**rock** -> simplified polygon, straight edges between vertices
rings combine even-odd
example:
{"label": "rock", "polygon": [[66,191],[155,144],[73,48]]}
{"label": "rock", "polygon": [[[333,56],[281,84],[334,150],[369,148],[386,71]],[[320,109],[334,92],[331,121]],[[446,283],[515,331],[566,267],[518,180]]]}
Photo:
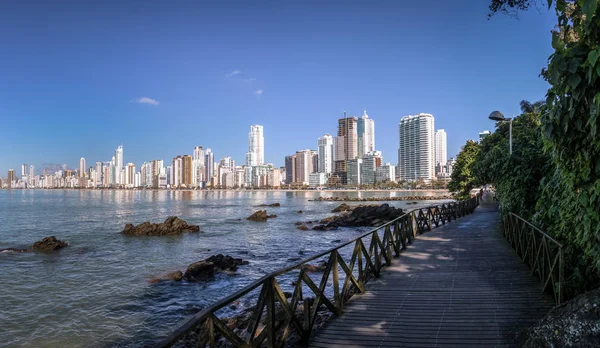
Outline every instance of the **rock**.
{"label": "rock", "polygon": [[199,261],[189,265],[182,277],[184,279],[188,281],[206,281],[214,278],[215,273],[220,272],[236,272],[238,265],[246,265],[250,263],[240,258],[234,258],[227,255],[217,254],[219,255],[214,255],[204,260]]}
{"label": "rock", "polygon": [[155,278],[153,278],[148,281],[150,284],[154,284],[159,283],[163,281],[170,281],[168,280],[175,281],[181,281],[183,277],[183,273],[180,271],[175,271],[167,274],[163,276]]}
{"label": "rock", "polygon": [[341,241],[342,240],[339,239],[331,241],[331,243],[340,243]]}
{"label": "rock", "polygon": [[422,200],[452,200],[455,198],[450,195],[443,195],[441,196],[414,196],[392,197],[368,197],[364,198],[350,197],[321,197],[311,200],[314,201],[349,201],[353,202],[368,201],[404,201],[411,200],[409,201]]}
{"label": "rock", "polygon": [[303,225],[303,223],[298,221],[298,222],[295,223],[296,226]]}
{"label": "rock", "polygon": [[300,230],[305,231],[309,230],[309,228],[305,225],[298,225],[296,228]]}
{"label": "rock", "polygon": [[274,218],[277,216],[274,214],[268,215],[266,210],[259,210],[247,218],[247,220],[261,222],[265,222],[270,218]]}
{"label": "rock", "polygon": [[349,205],[345,203],[342,203],[342,204],[335,208],[330,212],[334,213],[343,212],[349,211],[352,211],[355,207]]}
{"label": "rock", "polygon": [[176,235],[186,232],[199,232],[199,225],[190,225],[185,221],[175,216],[170,216],[162,223],[155,223],[145,222],[135,226],[131,224],[126,224],[122,232],[124,235],[147,236],[153,236]]}
{"label": "rock", "polygon": [[280,207],[280,203],[273,203],[269,204],[261,204],[257,206],[259,207]]}
{"label": "rock", "polygon": [[203,260],[204,261],[199,261],[188,266],[184,274],[183,278],[188,281],[202,281],[209,280],[214,278],[215,270],[215,266],[212,262],[208,262]]}
{"label": "rock", "polygon": [[337,227],[335,226],[321,225],[317,225],[312,227],[312,230],[321,231],[328,231],[337,229]]}
{"label": "rock", "polygon": [[580,295],[558,307],[551,309],[547,315],[531,327],[520,332],[516,335],[517,346],[526,348],[551,347],[570,347],[591,348],[600,346],[600,289],[597,289]]}
{"label": "rock", "polygon": [[320,221],[322,225],[313,227],[314,230],[328,230],[339,227],[353,227],[376,226],[386,223],[402,215],[403,211],[402,209],[391,207],[387,204],[380,205],[366,205],[353,207],[350,213],[345,215],[329,217]]}
{"label": "rock", "polygon": [[181,281],[183,277],[183,272],[179,271],[175,271],[167,274],[166,277],[167,279],[175,281]]}
{"label": "rock", "polygon": [[284,292],[284,295],[286,299],[289,298],[290,298],[294,295],[290,292]]}
{"label": "rock", "polygon": [[304,212],[302,210],[298,210],[297,212],[298,214],[302,214]]}
{"label": "rock", "polygon": [[56,237],[52,236],[48,237],[46,237],[39,241],[33,244],[33,250],[36,251],[48,252],[57,250],[64,247],[68,246],[68,243],[63,241],[58,240]]}

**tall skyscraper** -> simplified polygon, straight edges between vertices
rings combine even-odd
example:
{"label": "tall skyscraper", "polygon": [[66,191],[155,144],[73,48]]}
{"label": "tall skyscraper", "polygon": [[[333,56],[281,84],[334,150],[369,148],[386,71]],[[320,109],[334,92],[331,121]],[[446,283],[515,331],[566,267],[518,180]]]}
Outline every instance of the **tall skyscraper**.
{"label": "tall skyscraper", "polygon": [[192,163],[193,170],[192,177],[192,182],[193,186],[197,187],[201,187],[204,180],[205,155],[204,148],[201,146],[196,146],[194,149]]}
{"label": "tall skyscraper", "polygon": [[295,157],[295,175],[294,182],[300,183],[304,185],[309,185],[309,176],[313,171],[313,161],[312,159],[313,155],[313,151],[307,149],[305,150],[301,150],[296,152]]}
{"label": "tall skyscraper", "polygon": [[214,155],[211,150],[210,148],[207,148],[205,152],[205,181],[210,181],[210,180],[214,175],[215,171],[213,170],[215,169],[214,164]]}
{"label": "tall skyscraper", "polygon": [[192,157],[188,155],[184,155],[182,159],[182,184],[186,186],[187,187],[191,187],[192,185],[193,168],[192,163]]}
{"label": "tall skyscraper", "polygon": [[127,165],[125,169],[125,180],[124,185],[126,185],[126,187],[134,187],[135,181],[136,168],[134,163],[127,163]]}
{"label": "tall skyscraper", "polygon": [[403,180],[415,180],[419,179],[430,180],[434,178],[435,174],[434,128],[434,115],[421,113],[422,114],[406,116],[402,118],[399,124],[399,139],[398,162],[399,178]]}
{"label": "tall skyscraper", "polygon": [[285,183],[289,185],[290,184],[294,182],[295,175],[296,155],[285,156]]}
{"label": "tall skyscraper", "polygon": [[434,136],[435,156],[435,165],[436,167],[439,163],[441,166],[445,166],[447,161],[447,135],[444,129],[440,129],[435,132]]}
{"label": "tall skyscraper", "polygon": [[82,157],[80,160],[79,165],[79,176],[80,178],[84,178],[85,176],[86,166],[86,162],[85,158]]}
{"label": "tall skyscraper", "polygon": [[14,169],[9,169],[8,174],[7,181],[8,179],[8,188],[12,188],[12,186],[16,179],[15,176]]}
{"label": "tall skyscraper", "polygon": [[330,134],[325,134],[324,136],[318,139],[318,172],[328,174],[332,173],[333,169],[333,138]]}
{"label": "tall skyscraper", "polygon": [[102,162],[97,162],[95,163],[96,167],[96,176],[94,180],[95,182],[95,186],[98,186],[102,184],[102,176],[103,172],[102,167]]}
{"label": "tall skyscraper", "polygon": [[33,173],[35,173],[34,169],[35,169],[33,164],[32,166],[31,164],[30,169],[29,175],[30,185],[33,185],[34,183],[35,174]]}
{"label": "tall skyscraper", "polygon": [[250,127],[249,138],[249,150],[246,154],[246,166],[258,166],[264,164],[264,145],[263,126],[259,125],[253,125]]}
{"label": "tall skyscraper", "polygon": [[22,164],[21,171],[21,176],[22,178],[27,177],[28,173],[28,165],[26,164]]}
{"label": "tall skyscraper", "polygon": [[182,174],[183,160],[181,156],[176,156],[178,157],[173,158],[172,166],[173,170],[173,177],[172,175],[173,181],[172,179],[174,188],[175,187],[179,187],[182,183]]}
{"label": "tall skyscraper", "polygon": [[373,151],[375,151],[375,124],[374,120],[370,119],[366,112],[366,109],[365,109],[362,117],[358,119],[357,126],[358,157],[360,158],[364,155]]}
{"label": "tall skyscraper", "polygon": [[123,146],[119,145],[117,149],[115,151],[114,159],[115,175],[115,179],[114,183],[118,185],[119,184],[121,184],[121,173],[123,169]]}
{"label": "tall skyscraper", "polygon": [[[357,127],[358,117],[346,117],[346,113],[344,113],[344,118],[338,119],[338,128],[337,137],[338,143],[341,142],[337,147],[343,146],[343,159],[338,157],[335,161],[334,166],[334,172],[346,172],[346,161],[357,158],[358,154],[357,131]],[[339,148],[335,150],[338,152]]]}

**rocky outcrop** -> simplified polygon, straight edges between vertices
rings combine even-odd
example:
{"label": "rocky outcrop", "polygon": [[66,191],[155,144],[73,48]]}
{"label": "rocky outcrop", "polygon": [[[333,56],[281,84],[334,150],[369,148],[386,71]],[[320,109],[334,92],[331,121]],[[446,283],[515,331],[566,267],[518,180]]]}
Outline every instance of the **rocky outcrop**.
{"label": "rocky outcrop", "polygon": [[302,265],[302,267],[301,268],[307,272],[311,273],[320,272],[325,270],[327,266],[327,263],[323,261],[321,261],[316,265],[308,264]]}
{"label": "rocky outcrop", "polygon": [[368,197],[364,198],[352,197],[319,197],[311,201],[350,201],[354,202],[377,201],[405,201],[407,200],[411,201],[428,200],[440,200],[455,199],[450,195],[442,195],[438,196],[412,196],[390,197]]}
{"label": "rocky outcrop", "polygon": [[570,347],[587,348],[600,347],[600,289],[599,289],[580,295],[560,306],[554,308],[543,318],[538,323],[527,329],[522,331],[517,334],[517,343],[519,347],[529,348],[556,347]]}
{"label": "rocky outcrop", "polygon": [[124,235],[141,236],[155,236],[176,235],[188,232],[198,232],[200,229],[198,225],[190,225],[185,221],[175,216],[170,216],[162,223],[155,223],[145,222],[135,226],[127,223],[122,232]]}
{"label": "rocky outcrop", "polygon": [[34,251],[49,252],[57,250],[68,246],[68,243],[60,240],[53,236],[49,236],[51,237],[46,237],[39,241],[34,243],[32,248]]}
{"label": "rocky outcrop", "polygon": [[383,204],[381,205],[375,205],[351,207],[351,213],[338,216],[329,217],[320,221],[321,225],[314,226],[312,230],[329,230],[341,227],[355,227],[378,226],[388,222],[402,215],[403,213],[403,209],[391,207],[387,204]]}
{"label": "rocky outcrop", "polygon": [[230,256],[226,256],[219,254],[220,255],[215,255],[208,258],[194,263],[188,266],[182,278],[188,281],[206,281],[214,278],[215,273],[220,272],[236,272],[238,265],[245,265],[250,263],[239,258],[234,258]]}
{"label": "rocky outcrop", "polygon": [[281,206],[280,203],[272,203],[270,204],[261,204],[257,206],[259,207],[279,207]]}
{"label": "rocky outcrop", "polygon": [[302,214],[304,212],[302,210],[298,210],[297,212],[298,214]]}
{"label": "rocky outcrop", "polygon": [[343,212],[349,211],[351,211],[357,206],[351,206],[345,203],[342,203],[342,204],[335,208],[330,212],[334,213]]}
{"label": "rocky outcrop", "polygon": [[247,218],[247,220],[261,222],[265,222],[270,218],[274,218],[277,216],[274,214],[268,215],[266,210],[259,210]]}
{"label": "rocky outcrop", "polygon": [[167,274],[161,277],[151,279],[149,282],[150,284],[158,283],[162,281],[181,281],[183,277],[183,272],[179,271],[175,271]]}
{"label": "rocky outcrop", "polygon": [[296,228],[300,230],[305,231],[309,230],[308,226],[301,224],[302,225],[297,225],[297,227]]}

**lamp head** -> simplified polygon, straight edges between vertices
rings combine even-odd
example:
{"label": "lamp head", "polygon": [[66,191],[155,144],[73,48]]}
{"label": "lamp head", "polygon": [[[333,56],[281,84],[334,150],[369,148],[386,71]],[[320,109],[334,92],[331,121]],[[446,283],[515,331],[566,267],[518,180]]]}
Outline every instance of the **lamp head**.
{"label": "lamp head", "polygon": [[493,111],[489,116],[488,118],[495,121],[499,121],[498,122],[507,120],[504,116],[500,111]]}

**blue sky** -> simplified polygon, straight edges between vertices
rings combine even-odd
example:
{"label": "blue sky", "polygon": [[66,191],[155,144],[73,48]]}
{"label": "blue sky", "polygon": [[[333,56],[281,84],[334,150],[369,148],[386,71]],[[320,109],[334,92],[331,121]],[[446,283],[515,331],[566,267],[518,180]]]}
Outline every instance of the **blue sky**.
{"label": "blue sky", "polygon": [[[520,99],[542,100],[548,86],[538,75],[552,52],[550,31],[556,22],[552,13],[543,8],[519,14],[519,20],[502,15],[487,19],[488,1],[409,1],[343,2],[331,1],[217,1],[134,1],[68,1],[16,2],[0,4],[0,176],[5,177],[9,167],[19,171],[20,164],[64,163],[76,168],[82,155],[89,163],[109,160],[118,144],[124,144],[124,161],[138,164],[155,158],[169,161],[177,155],[191,154],[195,145],[212,148],[216,159],[231,155],[241,165],[248,146],[247,136],[251,123],[264,125],[266,161],[282,166],[285,156],[303,148],[317,149],[317,138],[324,133],[336,133],[337,120],[346,110],[349,115],[361,115],[364,107],[376,123],[376,147],[383,152],[384,161],[397,162],[398,122],[402,116],[422,112],[434,114],[436,126],[448,132],[448,156],[455,156],[464,142],[495,126],[486,116],[497,108],[508,116],[517,112]],[[140,103],[141,98],[150,98],[157,103]]]}

